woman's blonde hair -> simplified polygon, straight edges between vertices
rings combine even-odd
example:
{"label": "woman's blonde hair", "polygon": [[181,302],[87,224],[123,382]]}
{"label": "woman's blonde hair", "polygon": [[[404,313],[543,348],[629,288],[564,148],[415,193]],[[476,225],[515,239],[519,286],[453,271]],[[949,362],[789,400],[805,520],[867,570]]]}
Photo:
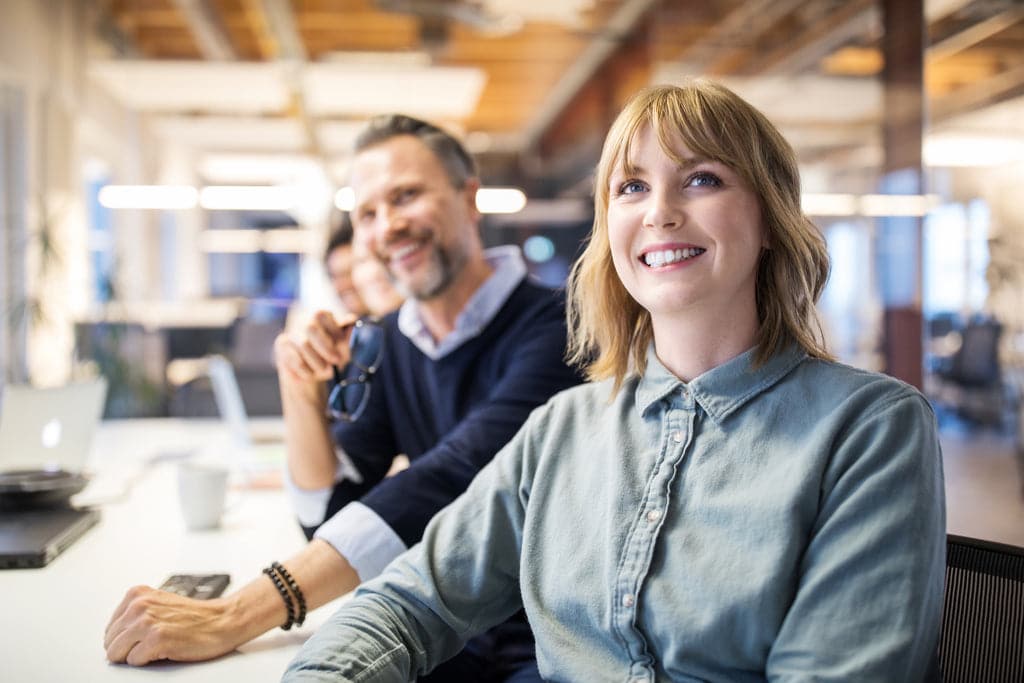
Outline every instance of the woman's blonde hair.
{"label": "woman's blonde hair", "polygon": [[595,178],[595,220],[587,246],[568,279],[569,361],[582,366],[592,381],[613,377],[616,392],[631,369],[641,375],[645,369],[647,349],[653,338],[650,314],[629,295],[615,272],[609,244],[607,217],[610,175],[630,159],[630,147],[644,125],[656,131],[662,148],[674,158],[673,142],[680,139],[692,154],[725,164],[743,178],[759,198],[768,248],[761,252],[756,281],[756,300],[759,322],[755,363],[761,364],[784,345],[793,341],[813,357],[829,358],[815,307],[830,272],[826,245],[818,228],[802,213],[798,167],[793,149],[764,115],[723,85],[697,78],[683,86],[656,86],[642,90],[627,103],[607,134]]}

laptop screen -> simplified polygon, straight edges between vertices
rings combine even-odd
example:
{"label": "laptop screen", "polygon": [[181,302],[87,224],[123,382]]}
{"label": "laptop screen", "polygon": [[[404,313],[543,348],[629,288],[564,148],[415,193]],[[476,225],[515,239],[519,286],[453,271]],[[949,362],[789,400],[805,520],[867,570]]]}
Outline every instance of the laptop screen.
{"label": "laptop screen", "polygon": [[93,434],[101,418],[107,385],[103,376],[93,380],[71,383],[62,387],[40,388],[8,384],[4,389],[0,413],[0,470],[27,469],[63,469],[73,472],[81,472],[88,457]]}

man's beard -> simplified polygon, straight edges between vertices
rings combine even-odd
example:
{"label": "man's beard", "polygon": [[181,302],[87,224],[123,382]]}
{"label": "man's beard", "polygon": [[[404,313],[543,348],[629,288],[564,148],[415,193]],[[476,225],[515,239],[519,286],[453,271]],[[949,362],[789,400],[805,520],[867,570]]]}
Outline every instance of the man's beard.
{"label": "man's beard", "polygon": [[465,265],[466,261],[465,254],[460,250],[446,250],[435,243],[431,243],[428,267],[426,277],[416,283],[410,284],[397,278],[389,271],[389,275],[396,289],[406,298],[412,298],[422,301],[431,300],[443,294],[452,283]]}

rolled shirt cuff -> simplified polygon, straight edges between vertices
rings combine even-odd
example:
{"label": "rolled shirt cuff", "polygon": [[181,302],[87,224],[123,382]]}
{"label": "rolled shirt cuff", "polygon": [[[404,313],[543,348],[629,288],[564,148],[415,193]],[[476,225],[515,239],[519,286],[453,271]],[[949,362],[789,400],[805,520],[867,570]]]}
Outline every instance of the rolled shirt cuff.
{"label": "rolled shirt cuff", "polygon": [[362,582],[378,576],[390,562],[407,549],[404,543],[394,530],[378,515],[369,507],[359,502],[352,502],[340,510],[317,529],[313,537],[326,541],[345,558],[358,574]]}

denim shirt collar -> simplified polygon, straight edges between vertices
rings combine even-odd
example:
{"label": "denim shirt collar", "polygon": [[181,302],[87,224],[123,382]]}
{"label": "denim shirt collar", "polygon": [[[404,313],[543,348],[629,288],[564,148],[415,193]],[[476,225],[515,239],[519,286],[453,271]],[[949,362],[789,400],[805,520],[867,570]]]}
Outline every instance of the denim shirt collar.
{"label": "denim shirt collar", "polygon": [[419,303],[411,298],[407,299],[400,308],[398,316],[398,328],[424,355],[433,360],[443,358],[467,341],[478,335],[497,314],[516,288],[527,275],[527,268],[520,249],[512,244],[486,249],[483,255],[493,270],[491,275],[472,296],[456,319],[454,329],[442,340],[436,341],[427,329],[419,313]]}
{"label": "denim shirt collar", "polygon": [[702,374],[688,383],[683,382],[666,368],[658,358],[652,342],[647,353],[647,369],[637,384],[635,396],[637,409],[642,416],[657,403],[672,394],[686,389],[696,403],[716,422],[720,422],[755,396],[774,385],[807,357],[806,351],[793,343],[771,356],[761,367],[754,368],[755,347],[724,363]]}

